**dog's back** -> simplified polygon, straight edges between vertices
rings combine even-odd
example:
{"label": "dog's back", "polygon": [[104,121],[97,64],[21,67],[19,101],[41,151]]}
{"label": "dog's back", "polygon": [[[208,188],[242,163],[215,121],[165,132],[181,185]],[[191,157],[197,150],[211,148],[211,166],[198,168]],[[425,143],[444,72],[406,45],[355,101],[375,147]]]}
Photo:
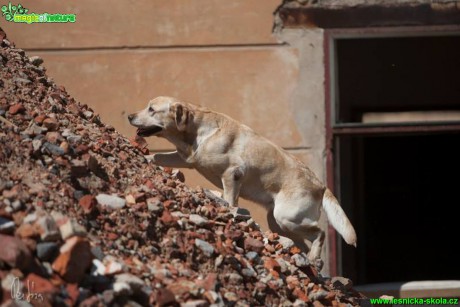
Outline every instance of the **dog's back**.
{"label": "dog's back", "polygon": [[[299,215],[307,213],[313,221],[319,219],[319,211],[322,206],[330,223],[343,237],[348,244],[356,246],[356,233],[351,223],[335,197],[308,167],[292,155],[279,146],[259,135],[250,128],[225,115],[207,110],[214,117],[219,118],[222,124],[231,127],[230,132],[226,131],[226,139],[231,140],[231,144],[227,144],[229,156],[236,156],[238,161],[229,161],[229,163],[243,163],[247,171],[240,190],[240,196],[247,199],[269,207],[275,205],[275,199],[279,193],[283,193],[284,202],[298,203],[299,199],[304,199],[304,204],[299,203],[300,210]],[[288,199],[290,194],[293,199]]]}

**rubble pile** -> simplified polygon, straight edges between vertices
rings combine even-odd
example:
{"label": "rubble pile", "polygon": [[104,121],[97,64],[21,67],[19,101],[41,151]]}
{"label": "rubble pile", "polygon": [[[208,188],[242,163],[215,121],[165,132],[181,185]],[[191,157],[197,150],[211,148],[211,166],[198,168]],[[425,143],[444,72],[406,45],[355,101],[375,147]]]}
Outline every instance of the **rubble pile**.
{"label": "rubble pile", "polygon": [[48,77],[39,57],[28,57],[23,50],[15,48],[0,28],[0,61],[0,302],[10,307],[19,302],[43,306],[309,306],[358,306],[363,296],[353,289],[351,281],[343,277],[325,278],[320,275],[293,242],[274,233],[262,233],[252,218],[243,209],[229,208],[224,201],[209,191],[185,187],[182,173],[147,163],[144,154],[148,153],[145,141],[139,138],[128,140],[113,128],[102,123],[98,115],[89,107],[76,101]]}

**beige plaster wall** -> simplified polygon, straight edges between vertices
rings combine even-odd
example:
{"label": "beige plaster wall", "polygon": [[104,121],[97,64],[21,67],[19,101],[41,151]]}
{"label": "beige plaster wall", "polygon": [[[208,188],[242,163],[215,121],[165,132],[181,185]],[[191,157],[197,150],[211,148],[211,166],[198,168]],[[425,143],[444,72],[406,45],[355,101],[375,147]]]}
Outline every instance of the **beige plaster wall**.
{"label": "beige plaster wall", "polygon": [[238,0],[230,1],[208,0],[191,1],[185,0],[139,0],[135,1],[129,0],[80,0],[76,1],[66,0],[48,0],[44,1],[28,0],[21,0],[21,4],[32,12],[39,14],[45,13],[76,14],[76,22],[64,24],[17,24],[5,22],[1,23],[7,33],[25,48],[43,49],[58,48],[92,48],[152,46],[181,46],[267,44],[277,43],[271,34],[273,22],[272,14],[281,1],[276,0]]}

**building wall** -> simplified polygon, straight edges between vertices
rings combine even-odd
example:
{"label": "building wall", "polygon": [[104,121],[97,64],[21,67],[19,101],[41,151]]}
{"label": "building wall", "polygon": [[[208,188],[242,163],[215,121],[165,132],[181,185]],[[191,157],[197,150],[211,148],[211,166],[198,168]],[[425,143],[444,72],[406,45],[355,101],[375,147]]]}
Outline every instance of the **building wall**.
{"label": "building wall", "polygon": [[[88,0],[74,1],[51,0],[37,1],[20,1],[31,13],[76,13],[76,22],[71,24],[28,24],[1,23],[9,37],[19,47],[27,50],[30,55],[41,55],[50,76],[59,84],[64,85],[70,94],[80,101],[89,105],[100,114],[102,119],[128,137],[135,135],[135,129],[128,124],[127,115],[144,107],[148,100],[159,95],[174,96],[182,100],[201,105],[230,115],[286,149],[308,164],[321,179],[325,180],[324,155],[325,142],[323,32],[318,29],[296,31],[284,30],[276,35],[272,34],[275,11],[281,0],[245,0],[225,1],[211,0],[189,1],[151,1],[147,0],[131,1]],[[242,200],[242,206],[247,207],[264,230],[269,228],[266,209]],[[215,188],[194,172],[185,170],[188,185]],[[173,150],[171,144],[157,138],[149,138],[151,151]]]}

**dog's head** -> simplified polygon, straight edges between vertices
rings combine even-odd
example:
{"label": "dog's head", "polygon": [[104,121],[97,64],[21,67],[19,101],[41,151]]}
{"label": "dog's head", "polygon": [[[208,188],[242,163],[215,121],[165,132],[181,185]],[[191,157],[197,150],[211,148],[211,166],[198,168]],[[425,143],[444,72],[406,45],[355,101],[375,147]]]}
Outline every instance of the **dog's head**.
{"label": "dog's head", "polygon": [[178,101],[171,97],[166,97],[160,96],[150,101],[145,109],[133,114],[128,115],[129,123],[137,128],[137,135],[144,137],[152,136],[154,135],[161,136],[165,133],[171,133],[185,131],[191,119],[191,113],[187,105]]}

